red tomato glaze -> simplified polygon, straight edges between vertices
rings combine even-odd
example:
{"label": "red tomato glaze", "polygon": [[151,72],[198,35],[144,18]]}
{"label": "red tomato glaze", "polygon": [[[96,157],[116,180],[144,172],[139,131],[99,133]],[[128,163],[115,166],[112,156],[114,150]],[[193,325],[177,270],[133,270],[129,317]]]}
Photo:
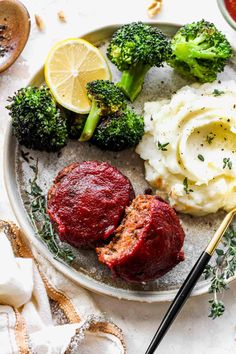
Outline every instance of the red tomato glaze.
{"label": "red tomato glaze", "polygon": [[228,11],[232,18],[236,21],[236,0],[225,0],[225,5]]}
{"label": "red tomato glaze", "polygon": [[94,244],[109,237],[117,227],[125,211],[125,207],[129,205],[134,196],[134,192],[130,180],[114,167],[107,163],[94,161],[86,161],[82,163],[74,163],[66,167],[60,171],[48,193],[48,213],[59,235],[60,239],[76,247],[93,247]]}

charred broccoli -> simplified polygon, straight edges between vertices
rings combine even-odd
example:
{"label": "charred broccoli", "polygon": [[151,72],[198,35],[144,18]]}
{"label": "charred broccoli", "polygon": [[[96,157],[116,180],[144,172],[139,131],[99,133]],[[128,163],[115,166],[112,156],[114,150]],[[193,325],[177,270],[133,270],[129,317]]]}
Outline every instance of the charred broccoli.
{"label": "charred broccoli", "polygon": [[72,114],[67,115],[67,119],[68,133],[70,139],[79,139],[84,127],[86,120],[87,116],[85,115],[80,114],[76,114],[73,112],[70,113]]}
{"label": "charred broccoli", "polygon": [[104,150],[118,151],[136,146],[138,144],[144,133],[144,123],[143,118],[127,107],[125,110],[119,112],[108,117],[103,118],[94,133],[92,140],[94,144]]}
{"label": "charred broccoli", "polygon": [[56,104],[48,88],[44,86],[38,87],[28,87],[18,90],[13,97],[9,97],[10,104],[6,107],[10,112],[12,119],[13,132],[20,144],[32,149],[49,151],[48,152],[60,150],[66,144],[68,136],[67,129],[67,124]]}
{"label": "charred broccoli", "polygon": [[114,113],[121,109],[126,107],[125,97],[122,92],[113,82],[106,80],[96,80],[87,84],[87,93],[89,98],[92,102],[91,110],[85,124],[83,131],[79,140],[81,141],[85,141],[89,140],[92,136],[98,124],[101,117],[102,116]]}
{"label": "charred broccoli", "polygon": [[122,71],[122,77],[120,83],[118,84],[128,98],[133,102],[141,91],[145,76],[149,69],[154,66],[160,67],[169,56],[171,53],[170,45],[168,39],[161,31],[156,28],[141,22],[128,24],[123,26],[114,33],[107,50],[107,55],[111,62],[116,65],[119,70]]}
{"label": "charred broccoli", "polygon": [[215,80],[218,72],[222,72],[227,61],[232,55],[232,49],[227,39],[215,26],[215,25],[204,20],[200,21],[185,25],[178,30],[171,42],[172,54],[168,63],[181,74],[186,77],[193,77],[197,79],[201,82],[211,82]]}

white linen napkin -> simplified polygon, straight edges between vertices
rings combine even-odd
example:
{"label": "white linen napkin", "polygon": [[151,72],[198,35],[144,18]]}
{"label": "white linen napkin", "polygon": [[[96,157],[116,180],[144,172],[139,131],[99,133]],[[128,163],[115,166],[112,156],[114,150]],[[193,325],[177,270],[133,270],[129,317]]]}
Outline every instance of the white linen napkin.
{"label": "white linen napkin", "polygon": [[[25,237],[15,225],[4,221],[0,221],[0,340],[1,354],[26,354],[30,353],[45,354],[72,354],[76,353],[89,354],[125,354],[125,346],[122,332],[116,325],[104,318],[86,290],[76,285],[59,272],[44,258],[36,250],[27,248]],[[51,309],[52,305],[61,320],[61,324],[55,323]]]}

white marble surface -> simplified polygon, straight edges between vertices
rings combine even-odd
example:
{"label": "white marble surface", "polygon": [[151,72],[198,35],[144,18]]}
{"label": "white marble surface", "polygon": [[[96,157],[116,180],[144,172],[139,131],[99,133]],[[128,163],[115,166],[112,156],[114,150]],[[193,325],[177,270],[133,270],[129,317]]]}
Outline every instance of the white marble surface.
{"label": "white marble surface", "polygon": [[[5,124],[8,118],[5,108],[7,98],[15,89],[26,85],[30,77],[43,62],[50,46],[58,40],[68,37],[78,36],[88,31],[108,24],[129,22],[133,20],[149,20],[146,14],[146,10],[149,0],[92,0],[88,1],[76,0],[23,0],[28,8],[32,18],[32,26],[30,38],[24,51],[13,67],[0,76],[0,131],[1,165],[2,167],[2,150],[4,139]],[[188,302],[158,349],[157,353],[164,354],[217,354],[236,353],[236,282],[230,285],[231,289],[225,295],[224,301],[227,309],[224,316],[220,319],[213,321],[207,317],[208,313],[208,295],[192,298]],[[143,354],[160,321],[168,306],[168,303],[154,304],[143,304],[117,300],[97,295],[93,295],[100,306],[124,331],[128,349],[128,354]],[[155,19],[162,22],[184,23],[203,18],[213,21],[227,34],[233,44],[236,39],[236,34],[227,24],[222,17],[217,7],[216,0],[200,0],[196,1],[184,0],[164,0],[163,12]],[[3,185],[2,169],[1,167],[0,189],[0,218],[14,219]],[[35,13],[39,14],[45,22],[46,28],[45,33],[40,33],[35,26],[34,17]],[[64,11],[68,22],[64,25],[58,21],[56,13],[60,10]]]}

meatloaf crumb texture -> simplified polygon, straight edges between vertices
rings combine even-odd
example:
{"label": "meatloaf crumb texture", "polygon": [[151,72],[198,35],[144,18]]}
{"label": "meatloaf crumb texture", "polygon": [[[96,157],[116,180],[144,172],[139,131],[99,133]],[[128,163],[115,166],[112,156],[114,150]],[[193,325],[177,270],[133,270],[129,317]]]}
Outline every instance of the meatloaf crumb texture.
{"label": "meatloaf crumb texture", "polygon": [[131,206],[127,208],[126,213],[130,216],[122,220],[122,224],[118,227],[112,240],[107,246],[108,247],[101,248],[101,252],[103,255],[104,259],[109,259],[109,261],[120,258],[123,254],[123,256],[131,251],[135,245],[143,228],[149,214],[150,208],[150,201],[152,197],[141,195],[135,199]]}
{"label": "meatloaf crumb texture", "polygon": [[182,249],[184,240],[184,233],[174,209],[161,199],[155,196],[147,195],[141,195],[134,199],[131,205],[126,210],[126,215],[122,223],[116,230],[113,240],[106,246],[97,248],[99,260],[107,265],[115,275],[129,281],[138,282],[152,280],[160,277],[170,270],[184,259],[184,253]]}

